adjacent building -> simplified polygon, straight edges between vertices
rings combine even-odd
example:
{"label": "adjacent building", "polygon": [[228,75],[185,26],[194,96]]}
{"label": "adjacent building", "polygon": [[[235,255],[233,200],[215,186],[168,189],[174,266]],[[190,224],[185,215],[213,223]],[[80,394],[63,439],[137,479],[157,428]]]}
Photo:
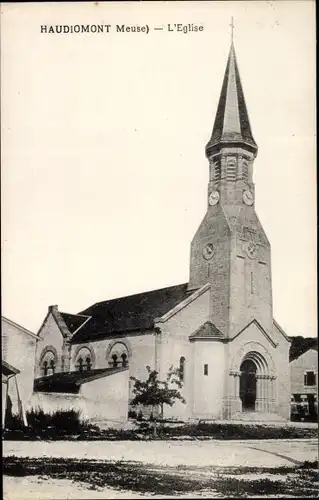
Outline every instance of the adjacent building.
{"label": "adjacent building", "polygon": [[36,345],[38,338],[35,334],[18,324],[2,316],[1,321],[2,366],[2,424],[4,427],[6,409],[10,409],[10,413],[22,414],[25,419],[25,412],[31,400],[33,389],[35,359]]}
{"label": "adjacent building", "polygon": [[300,414],[311,417],[316,417],[318,414],[318,403],[317,399],[318,395],[318,338],[291,337],[292,343],[290,351],[290,366],[291,388],[291,399],[292,405],[296,410],[296,414],[298,409]]}

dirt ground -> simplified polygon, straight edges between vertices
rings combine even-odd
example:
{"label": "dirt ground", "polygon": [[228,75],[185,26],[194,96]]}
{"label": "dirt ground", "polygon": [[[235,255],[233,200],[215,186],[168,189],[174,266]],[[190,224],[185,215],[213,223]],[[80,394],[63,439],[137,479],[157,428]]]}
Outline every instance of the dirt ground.
{"label": "dirt ground", "polygon": [[4,500],[25,500],[94,499],[123,498],[127,499],[154,498],[181,498],[268,497],[318,497],[318,472],[312,468],[287,467],[274,469],[203,467],[157,467],[152,464],[141,464],[130,462],[105,462],[62,459],[40,459],[21,459],[25,463],[23,473],[20,459],[17,467],[11,461],[11,468],[6,466],[3,485]]}
{"label": "dirt ground", "polygon": [[[181,442],[172,441],[128,442],[109,442],[105,441],[83,442],[66,441],[52,442],[39,441],[33,442],[3,441],[4,500],[38,500],[124,498],[181,498],[268,497],[318,497],[318,475],[314,464],[318,459],[317,439],[300,440],[203,441]],[[311,466],[303,467],[305,461],[312,462]]]}
{"label": "dirt ground", "polygon": [[91,442],[81,441],[3,441],[3,456],[13,455],[19,457],[61,457],[117,461],[121,460],[148,463],[161,466],[174,466],[178,465],[199,466],[204,465],[208,466],[239,467],[274,467],[295,465],[307,461],[318,460],[318,443],[316,439],[290,440],[282,440],[208,441],[151,441],[147,442],[135,441],[95,441]]}

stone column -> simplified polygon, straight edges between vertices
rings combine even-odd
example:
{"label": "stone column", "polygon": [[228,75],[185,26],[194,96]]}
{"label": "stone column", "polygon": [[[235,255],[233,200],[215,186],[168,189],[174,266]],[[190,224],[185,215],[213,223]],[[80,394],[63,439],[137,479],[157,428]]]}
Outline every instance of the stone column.
{"label": "stone column", "polygon": [[262,383],[263,385],[262,375],[256,375],[256,394],[255,411],[259,412],[262,411],[262,396],[263,390]]}
{"label": "stone column", "polygon": [[239,391],[240,391],[240,372],[236,372],[234,376],[235,384],[235,408],[238,412],[242,411],[242,403],[241,403]]}
{"label": "stone column", "polygon": [[265,390],[264,407],[264,411],[268,413],[270,410],[269,404],[270,390],[270,386],[269,388],[270,383],[270,379],[269,375],[266,375],[265,382]]}
{"label": "stone column", "polygon": [[273,404],[273,383],[272,378],[273,377],[269,376],[269,383],[268,400],[268,410],[271,414],[273,410],[273,408],[272,410]]}
{"label": "stone column", "polygon": [[276,408],[276,377],[272,375],[270,377],[270,392],[269,407],[270,405],[269,411],[271,412],[275,412]]}
{"label": "stone column", "polygon": [[230,401],[230,411],[231,415],[239,411],[241,411],[241,402],[239,396],[239,386],[240,374],[239,372],[231,371],[229,374],[231,378],[230,385],[229,397]]}
{"label": "stone column", "polygon": [[262,412],[266,412],[267,398],[267,376],[265,375],[263,375],[263,386],[262,403]]}

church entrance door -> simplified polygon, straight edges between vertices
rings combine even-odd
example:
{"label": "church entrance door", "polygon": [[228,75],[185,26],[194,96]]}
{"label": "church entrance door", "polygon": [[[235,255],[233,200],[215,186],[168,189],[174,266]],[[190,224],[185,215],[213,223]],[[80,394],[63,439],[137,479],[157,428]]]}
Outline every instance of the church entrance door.
{"label": "church entrance door", "polygon": [[257,368],[254,362],[248,359],[243,362],[240,367],[240,373],[241,371],[240,380],[240,398],[242,402],[242,411],[255,411],[256,395],[256,376]]}

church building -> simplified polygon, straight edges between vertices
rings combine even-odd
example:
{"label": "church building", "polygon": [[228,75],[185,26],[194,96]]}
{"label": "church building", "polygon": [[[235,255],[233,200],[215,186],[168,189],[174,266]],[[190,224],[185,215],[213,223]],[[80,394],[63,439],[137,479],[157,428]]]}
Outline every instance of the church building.
{"label": "church building", "polygon": [[34,401],[46,408],[79,407],[87,418],[98,421],[109,420],[126,420],[132,391],[130,376],[144,379],[147,375],[146,365],[158,370],[160,379],[165,379],[171,366],[179,368],[185,404],[179,402],[164,410],[165,417],[181,419],[281,420],[290,418],[289,338],[273,317],[270,244],[255,210],[255,186],[253,180],[254,163],[258,149],[252,133],[233,43],[232,41],[211,137],[206,146],[209,174],[207,197],[207,210],[191,243],[189,282],[166,288],[96,303],[77,314],[61,313],[56,306],[51,306],[38,334],[35,364]]}

